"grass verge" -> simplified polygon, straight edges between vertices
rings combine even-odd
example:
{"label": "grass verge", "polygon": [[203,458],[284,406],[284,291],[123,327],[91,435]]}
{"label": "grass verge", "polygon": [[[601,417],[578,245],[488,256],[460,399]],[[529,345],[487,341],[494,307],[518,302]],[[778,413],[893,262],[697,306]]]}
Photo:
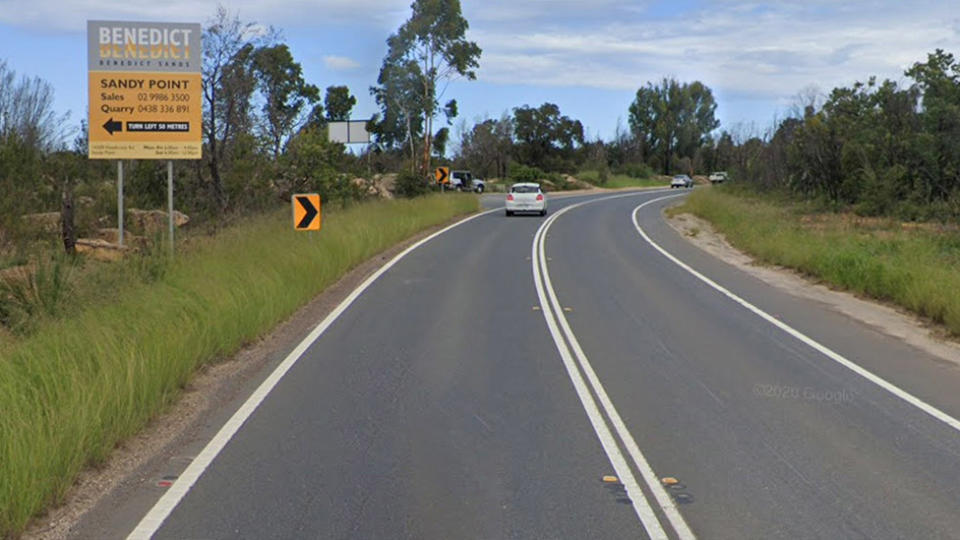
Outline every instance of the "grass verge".
{"label": "grass verge", "polygon": [[477,198],[431,196],[414,200],[374,202],[327,214],[321,233],[292,232],[289,209],[254,218],[211,238],[196,240],[152,283],[129,284],[112,299],[77,312],[67,319],[46,321],[40,329],[0,348],[0,538],[20,534],[32,516],[59,502],[83,467],[103,462],[117,443],[137,432],[176,397],[198,367],[231,354],[268,331],[360,262],[424,229],[477,209]]}
{"label": "grass verge", "polygon": [[622,174],[609,174],[606,183],[600,183],[598,171],[581,171],[577,176],[578,179],[585,181],[600,187],[612,189],[635,187],[664,187],[666,184],[661,180],[654,178],[639,178]]}
{"label": "grass verge", "polygon": [[682,206],[672,209],[673,213],[688,212],[707,220],[735,246],[761,261],[794,269],[834,286],[869,297],[894,303],[944,326],[953,336],[960,336],[960,238],[957,231],[937,226],[920,226],[889,220],[868,219],[841,213],[812,212],[809,205],[764,197],[739,190],[734,194],[727,189],[696,189]]}

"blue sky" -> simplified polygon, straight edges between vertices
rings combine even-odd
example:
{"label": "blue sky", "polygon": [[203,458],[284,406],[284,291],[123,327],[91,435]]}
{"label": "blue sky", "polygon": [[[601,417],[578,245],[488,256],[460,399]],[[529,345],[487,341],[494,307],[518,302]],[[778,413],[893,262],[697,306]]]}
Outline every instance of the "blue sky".
{"label": "blue sky", "polygon": [[[938,47],[960,54],[960,9],[948,1],[832,0],[785,1],[715,0],[636,1],[586,0],[462,0],[463,11],[470,24],[468,36],[484,49],[477,81],[451,83],[445,97],[458,99],[462,121],[496,117],[516,106],[556,102],[563,113],[582,121],[591,137],[611,138],[619,120],[626,126],[627,110],[638,87],[666,76],[685,81],[700,80],[712,88],[718,103],[718,116],[724,128],[760,132],[789,112],[801,93],[821,92],[875,75],[901,81],[903,70]],[[376,109],[367,89],[375,82],[387,38],[409,15],[409,0],[223,0],[223,5],[243,19],[280,28],[309,81],[321,87],[346,83],[358,98],[354,118],[369,117]],[[137,1],[95,0],[0,0],[0,58],[19,74],[42,77],[54,85],[59,112],[71,111],[71,122],[78,124],[86,111],[85,23],[87,19],[205,22],[214,14],[218,2],[202,0]]]}

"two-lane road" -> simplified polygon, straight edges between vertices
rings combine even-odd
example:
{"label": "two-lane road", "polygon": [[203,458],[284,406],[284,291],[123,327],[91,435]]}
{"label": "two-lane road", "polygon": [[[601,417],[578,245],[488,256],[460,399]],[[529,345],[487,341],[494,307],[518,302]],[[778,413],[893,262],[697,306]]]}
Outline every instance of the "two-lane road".
{"label": "two-lane road", "polygon": [[[159,538],[640,538],[656,536],[718,538],[960,538],[960,432],[906,399],[915,399],[953,419],[960,414],[960,372],[950,366],[817,304],[775,290],[689,246],[663,222],[661,192],[553,198],[549,217],[505,217],[498,210],[456,226],[409,253],[369,286],[307,349],[214,457],[185,496],[171,503],[158,530],[147,518],[139,532]],[[777,327],[670,260],[641,235],[641,231],[661,248],[796,332]],[[891,392],[797,337],[802,336],[897,387]],[[656,479],[674,476],[680,484],[663,489]],[[602,483],[603,475],[618,475],[618,482]]]}
{"label": "two-lane road", "polygon": [[[644,533],[623,494],[599,482],[612,469],[559,362],[546,330],[532,283],[529,256],[531,241],[542,220],[538,217],[507,217],[496,211],[459,226],[412,252],[370,287],[306,352],[234,437],[157,532],[155,538],[544,538],[639,537]],[[552,210],[568,204],[555,199]]]}
{"label": "two-lane road", "polygon": [[[643,452],[660,475],[678,477],[694,500],[680,509],[693,530],[704,538],[960,538],[960,433],[759,317],[668,259],[640,236],[630,219],[640,200],[618,199],[571,211],[552,226],[547,247],[553,284],[563,304],[573,308],[567,318],[603,384]],[[952,414],[960,413],[960,378],[956,369],[813,302],[801,300],[766,285],[694,249],[664,223],[660,210],[669,200],[648,205],[637,212],[637,224],[656,244],[759,309],[774,315],[793,329]]]}

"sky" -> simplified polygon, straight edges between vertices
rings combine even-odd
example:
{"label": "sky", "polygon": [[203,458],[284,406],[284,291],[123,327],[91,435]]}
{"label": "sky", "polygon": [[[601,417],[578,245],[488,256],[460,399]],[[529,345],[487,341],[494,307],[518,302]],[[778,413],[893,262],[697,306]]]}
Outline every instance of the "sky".
{"label": "sky", "polygon": [[[627,126],[628,108],[639,88],[668,76],[684,82],[698,80],[713,89],[721,128],[760,133],[793,110],[801,95],[822,94],[873,75],[905,83],[904,70],[938,48],[960,54],[960,15],[956,0],[805,0],[801,1],[701,0],[462,0],[463,13],[470,26],[467,37],[483,49],[476,81],[455,80],[442,98],[458,100],[461,118],[469,122],[499,116],[517,106],[556,102],[563,114],[582,121],[589,139],[613,137],[618,125]],[[209,22],[220,2],[243,20],[277,28],[304,70],[305,79],[321,88],[346,83],[358,100],[353,119],[367,119],[377,110],[368,88],[375,83],[386,48],[386,38],[410,16],[410,0],[169,0],[162,2],[99,0],[0,0],[0,59],[20,75],[39,76],[54,85],[58,112],[70,112],[70,121],[78,125],[87,111],[86,20]]]}

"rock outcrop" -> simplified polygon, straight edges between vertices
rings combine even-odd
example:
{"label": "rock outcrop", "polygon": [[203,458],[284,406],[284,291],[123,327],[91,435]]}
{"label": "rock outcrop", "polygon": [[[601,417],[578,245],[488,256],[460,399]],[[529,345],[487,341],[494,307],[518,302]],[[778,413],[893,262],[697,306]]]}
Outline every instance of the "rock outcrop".
{"label": "rock outcrop", "polygon": [[[168,226],[168,216],[167,212],[160,210],[145,210],[132,208],[127,210],[128,217],[131,228],[137,229],[147,235],[151,235],[166,231]],[[189,216],[178,211],[174,210],[174,225],[178,228],[190,222]]]}
{"label": "rock outcrop", "polygon": [[117,244],[98,239],[77,239],[75,248],[78,254],[105,261],[114,261],[121,260],[130,250],[128,245],[121,246]]}

